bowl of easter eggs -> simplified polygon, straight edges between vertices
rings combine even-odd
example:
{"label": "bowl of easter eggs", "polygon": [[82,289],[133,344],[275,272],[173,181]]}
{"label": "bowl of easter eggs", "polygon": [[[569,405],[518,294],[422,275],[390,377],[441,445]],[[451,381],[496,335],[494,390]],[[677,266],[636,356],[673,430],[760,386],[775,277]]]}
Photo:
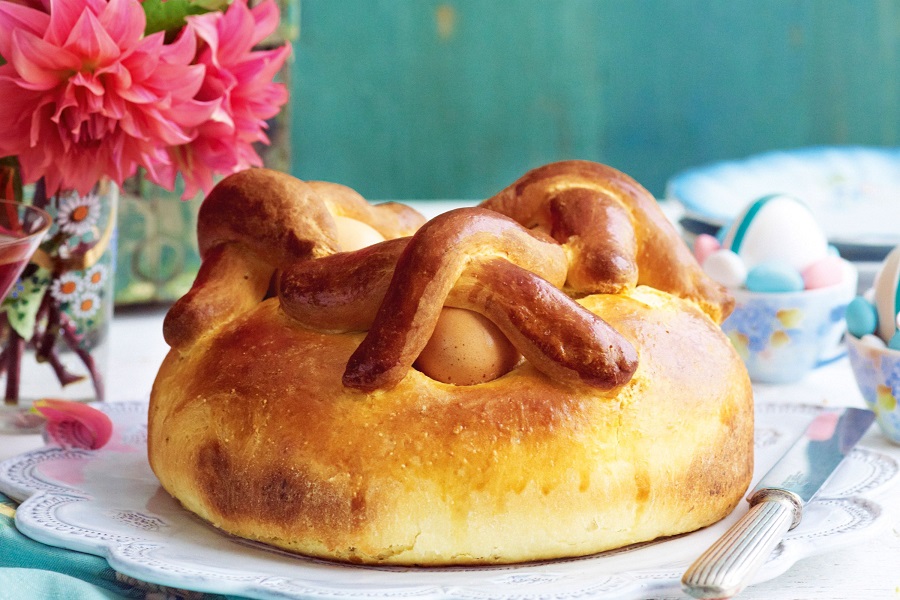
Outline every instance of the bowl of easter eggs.
{"label": "bowl of easter eggs", "polygon": [[877,421],[887,437],[895,443],[900,444],[900,411],[897,399],[900,395],[900,335],[898,321],[900,308],[900,245],[891,251],[881,264],[871,288],[851,301],[846,312],[848,356],[857,385],[868,407],[875,412]]}
{"label": "bowl of easter eggs", "polygon": [[773,194],[756,199],[747,206],[732,223],[722,228],[717,236],[702,234],[694,239],[694,254],[706,273],[728,289],[736,299],[735,309],[721,326],[743,360],[753,381],[765,383],[785,383],[799,380],[810,371],[843,355],[845,351],[842,340],[846,328],[845,313],[857,290],[857,271],[851,263],[843,259],[829,242],[810,209],[798,198],[782,194]]}
{"label": "bowl of easter eggs", "polygon": [[685,208],[679,223],[688,234],[706,233],[714,235],[731,221],[753,200],[776,192],[801,198],[810,209],[830,242],[840,250],[842,257],[855,263],[880,262],[895,245],[900,244],[900,204],[897,200],[897,191],[900,187],[900,147],[818,146],[814,147],[773,150],[741,158],[692,167],[676,174],[667,182],[665,197]]}

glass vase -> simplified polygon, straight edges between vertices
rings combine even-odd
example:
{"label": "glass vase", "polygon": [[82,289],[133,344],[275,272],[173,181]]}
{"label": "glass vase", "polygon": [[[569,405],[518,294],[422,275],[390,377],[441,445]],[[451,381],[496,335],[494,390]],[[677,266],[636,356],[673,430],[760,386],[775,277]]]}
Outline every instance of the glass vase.
{"label": "glass vase", "polygon": [[47,196],[40,181],[34,186],[31,203],[46,210],[53,218],[53,225],[11,292],[0,306],[0,389],[4,396],[0,417],[0,433],[38,432],[43,420],[30,409],[34,401],[47,398],[81,401],[103,400],[108,358],[110,324],[113,316],[115,268],[117,241],[116,217],[119,191],[115,184],[105,180],[97,183],[89,194],[82,195],[71,190]]}

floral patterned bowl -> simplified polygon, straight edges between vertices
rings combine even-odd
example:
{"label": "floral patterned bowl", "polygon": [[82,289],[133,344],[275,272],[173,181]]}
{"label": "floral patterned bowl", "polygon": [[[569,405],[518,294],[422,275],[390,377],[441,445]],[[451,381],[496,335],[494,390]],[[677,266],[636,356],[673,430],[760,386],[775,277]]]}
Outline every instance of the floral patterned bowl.
{"label": "floral patterned bowl", "polygon": [[867,406],[876,414],[876,420],[884,433],[893,443],[900,444],[900,407],[897,402],[900,395],[900,351],[882,347],[870,346],[849,333],[846,337],[850,363],[859,389]]}
{"label": "floral patterned bowl", "polygon": [[846,262],[846,275],[840,284],[824,288],[797,292],[779,293],[761,293],[738,289],[730,290],[736,299],[736,309],[721,326],[743,360],[753,381],[768,383],[784,383],[798,380],[811,370],[844,354],[842,338],[846,329],[845,316],[847,305],[856,296],[857,276],[855,269]]}

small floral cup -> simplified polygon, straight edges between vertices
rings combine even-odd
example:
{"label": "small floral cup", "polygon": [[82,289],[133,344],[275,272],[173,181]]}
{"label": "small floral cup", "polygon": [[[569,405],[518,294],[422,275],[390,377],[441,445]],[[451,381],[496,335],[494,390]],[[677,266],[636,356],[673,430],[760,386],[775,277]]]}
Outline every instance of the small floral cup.
{"label": "small floral cup", "polygon": [[884,433],[893,443],[900,444],[900,408],[897,401],[900,396],[900,351],[884,347],[877,347],[867,344],[849,333],[846,337],[850,364],[858,387],[866,404],[876,415],[876,420]]}
{"label": "small floral cup", "polygon": [[805,291],[781,293],[763,293],[737,289],[730,290],[736,300],[735,310],[721,326],[743,360],[753,381],[768,383],[785,383],[799,380],[811,370],[844,354],[842,338],[846,329],[845,314],[848,303],[856,296],[857,280],[856,270],[848,264],[842,283],[829,287]]}

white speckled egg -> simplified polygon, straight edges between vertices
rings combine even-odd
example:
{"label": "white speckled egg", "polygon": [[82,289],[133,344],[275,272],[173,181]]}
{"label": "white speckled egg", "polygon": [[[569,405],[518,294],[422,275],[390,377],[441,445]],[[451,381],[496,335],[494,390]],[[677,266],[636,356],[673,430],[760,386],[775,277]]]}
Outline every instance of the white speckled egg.
{"label": "white speckled egg", "polygon": [[784,195],[773,195],[761,198],[750,204],[731,225],[723,241],[723,246],[732,250],[742,258],[748,271],[758,264],[768,262],[780,262],[800,272],[828,255],[828,239],[807,206],[798,199]]}
{"label": "white speckled egg", "polygon": [[895,333],[897,325],[897,315],[900,310],[900,298],[898,298],[898,285],[900,277],[900,245],[891,251],[885,258],[874,280],[872,301],[876,308],[878,316],[878,335],[884,342],[889,342]]}

